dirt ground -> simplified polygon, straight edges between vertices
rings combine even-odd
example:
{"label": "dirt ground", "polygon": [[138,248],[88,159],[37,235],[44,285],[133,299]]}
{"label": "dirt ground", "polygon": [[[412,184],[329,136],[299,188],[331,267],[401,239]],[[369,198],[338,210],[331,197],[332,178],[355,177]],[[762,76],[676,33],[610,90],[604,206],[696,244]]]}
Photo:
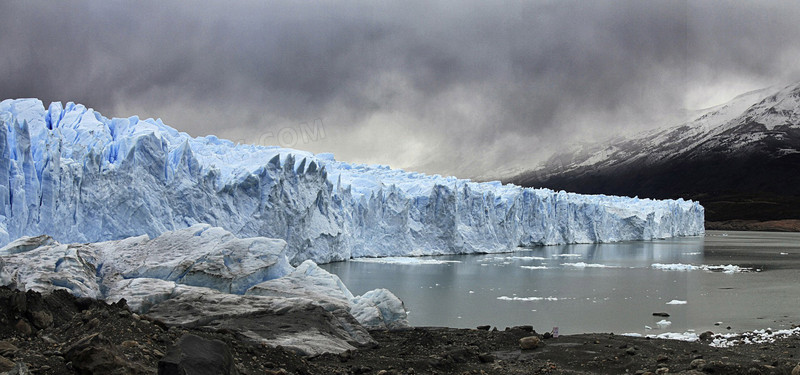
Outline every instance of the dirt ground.
{"label": "dirt ground", "polygon": [[[109,305],[89,299],[77,299],[64,291],[45,296],[0,287],[0,372],[17,367],[17,373],[48,374],[155,374],[162,359],[178,339],[189,333],[205,338],[220,340],[229,348],[235,370],[240,374],[559,374],[690,373],[737,374],[790,374],[800,361],[800,336],[785,338],[774,343],[745,345],[724,349],[710,347],[707,343],[637,338],[610,334],[585,334],[546,338],[527,327],[492,329],[415,328],[396,331],[371,331],[377,345],[339,354],[304,357],[284,349],[249,343],[233,332],[188,330],[166,326],[159,322],[131,313],[123,303]],[[532,349],[520,350],[520,339],[531,336],[539,338],[538,346]],[[22,366],[29,372],[19,371]]]}

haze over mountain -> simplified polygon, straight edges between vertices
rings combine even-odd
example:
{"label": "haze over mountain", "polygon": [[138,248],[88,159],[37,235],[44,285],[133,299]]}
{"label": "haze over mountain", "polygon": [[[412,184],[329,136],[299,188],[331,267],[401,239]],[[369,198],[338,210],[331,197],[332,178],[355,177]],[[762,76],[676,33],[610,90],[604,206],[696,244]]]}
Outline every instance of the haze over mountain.
{"label": "haze over mountain", "polygon": [[761,221],[800,218],[800,176],[797,172],[800,165],[800,82],[783,87],[771,87],[742,94],[725,104],[702,111],[692,120],[675,127],[660,129],[593,144],[585,144],[555,155],[538,167],[508,180],[524,186],[545,187],[585,193],[597,193],[659,198],[688,198],[698,200],[706,207],[706,221],[749,220]]}

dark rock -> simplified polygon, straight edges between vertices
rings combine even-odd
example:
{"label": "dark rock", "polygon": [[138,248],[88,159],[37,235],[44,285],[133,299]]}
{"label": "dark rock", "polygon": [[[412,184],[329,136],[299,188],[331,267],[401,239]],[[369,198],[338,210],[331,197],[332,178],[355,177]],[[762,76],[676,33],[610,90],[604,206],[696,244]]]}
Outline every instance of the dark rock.
{"label": "dark rock", "polygon": [[352,357],[354,356],[352,355],[352,351],[348,350],[343,352],[338,354],[338,355],[340,362],[346,362],[353,358]]}
{"label": "dark rock", "polygon": [[544,334],[543,332],[542,338],[544,339],[548,339],[552,338],[552,333],[550,332],[545,332]]}
{"label": "dark rock", "polygon": [[81,311],[82,311],[86,310],[90,308],[94,302],[95,301],[91,298],[87,297],[81,297],[77,299],[76,299],[74,303],[77,308]]}
{"label": "dark rock", "polygon": [[658,363],[662,362],[666,362],[670,360],[670,358],[665,354],[659,354],[656,359]]}
{"label": "dark rock", "polygon": [[53,322],[53,318],[51,314],[46,311],[36,311],[31,314],[31,319],[34,326],[39,329],[43,329],[49,327]]}
{"label": "dark rock", "polygon": [[495,357],[491,354],[487,353],[482,353],[478,355],[478,358],[481,363],[491,363],[495,361]]}
{"label": "dark rock", "polygon": [[191,334],[184,334],[158,363],[158,375],[165,375],[234,375],[238,374],[233,359],[230,349],[224,342],[217,340],[210,340]]}
{"label": "dark rock", "polygon": [[0,341],[0,355],[1,355],[5,357],[13,357],[14,353],[15,355],[19,349],[14,345],[6,341]]}
{"label": "dark rock", "polygon": [[671,315],[665,312],[655,312],[651,315],[655,316],[664,317],[668,317]]}
{"label": "dark rock", "polygon": [[530,350],[538,348],[540,344],[541,340],[536,336],[530,336],[522,338],[519,341],[519,345],[522,350]]}
{"label": "dark rock", "polygon": [[489,331],[491,327],[490,325],[480,325],[482,326],[478,326],[477,329],[480,330]]}
{"label": "dark rock", "polygon": [[477,355],[474,351],[468,348],[454,348],[456,349],[449,350],[444,353],[445,356],[451,360],[456,363],[461,363],[468,362],[469,358],[473,358]]}
{"label": "dark rock", "polygon": [[636,355],[636,350],[632,347],[628,348],[627,348],[625,352],[629,355]]}
{"label": "dark rock", "polygon": [[690,368],[702,370],[706,363],[707,362],[703,359],[694,359],[690,364]]}
{"label": "dark rock", "polygon": [[13,368],[3,373],[5,375],[30,375],[31,373],[28,368],[26,364],[23,362],[16,362]]}
{"label": "dark rock", "polygon": [[707,331],[702,333],[701,333],[699,337],[701,341],[708,341],[713,339],[714,337],[714,333],[711,331]]}
{"label": "dark rock", "polygon": [[93,318],[86,323],[86,328],[89,330],[91,330],[98,327],[100,324],[100,320],[97,318]]}
{"label": "dark rock", "polygon": [[[118,302],[112,304],[112,306],[116,306],[121,308],[126,309],[128,308],[127,301],[125,298],[121,298],[121,299],[117,301]],[[122,310],[122,311],[126,311],[127,312],[126,310]]]}
{"label": "dark rock", "polygon": [[706,363],[703,368],[703,372],[710,373],[722,373],[737,374],[743,372],[739,365],[725,363],[721,361],[712,361]]}
{"label": "dark rock", "polygon": [[84,337],[74,343],[67,348],[64,354],[65,360],[70,361],[73,367],[78,373],[85,374],[119,374],[140,373],[142,372],[127,364],[123,357],[117,353],[116,347],[107,339],[99,333],[95,333]]}
{"label": "dark rock", "polygon": [[5,372],[9,371],[15,367],[15,362],[12,361],[4,357],[0,357],[0,372]]}
{"label": "dark rock", "polygon": [[30,335],[32,332],[32,328],[27,322],[23,320],[19,320],[15,325],[15,329],[20,333],[24,335]]}
{"label": "dark rock", "polygon": [[533,326],[531,325],[522,325],[520,326],[515,326],[511,329],[517,330],[521,330],[527,332],[533,332]]}
{"label": "dark rock", "polygon": [[27,297],[25,292],[16,291],[11,294],[9,301],[10,306],[15,313],[22,314],[27,311]]}

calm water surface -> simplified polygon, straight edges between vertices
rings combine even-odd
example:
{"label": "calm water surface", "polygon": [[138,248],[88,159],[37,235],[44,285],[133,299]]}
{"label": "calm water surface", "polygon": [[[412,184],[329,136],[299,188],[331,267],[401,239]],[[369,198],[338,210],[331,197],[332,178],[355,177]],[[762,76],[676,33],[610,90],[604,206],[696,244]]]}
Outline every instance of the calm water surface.
{"label": "calm water surface", "polygon": [[[664,332],[705,331],[726,332],[729,325],[732,331],[788,327],[800,319],[800,233],[728,232],[710,231],[703,237],[608,244],[546,246],[504,254],[443,256],[416,258],[425,262],[451,261],[437,264],[366,263],[353,261],[328,264],[323,267],[339,276],[355,295],[376,288],[387,288],[401,298],[410,312],[409,322],[416,326],[473,327],[486,324],[499,327],[529,324],[541,332],[558,325],[561,333],[602,332],[656,334]],[[652,264],[717,265],[734,265],[751,268],[752,272],[723,273],[701,270],[678,271],[655,269]],[[669,312],[669,326],[660,327],[657,323],[665,318],[651,316],[653,312]],[[686,304],[666,304],[673,300],[686,301]]]}

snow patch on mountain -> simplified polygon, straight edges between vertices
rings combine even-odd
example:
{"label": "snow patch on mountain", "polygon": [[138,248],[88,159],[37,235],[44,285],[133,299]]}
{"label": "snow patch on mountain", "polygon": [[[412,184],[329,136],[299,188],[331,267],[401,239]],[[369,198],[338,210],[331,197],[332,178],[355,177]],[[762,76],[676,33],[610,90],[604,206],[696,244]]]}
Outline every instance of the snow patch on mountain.
{"label": "snow patch on mountain", "polygon": [[[733,155],[755,143],[773,138],[782,139],[786,136],[783,131],[800,127],[800,85],[794,84],[779,88],[770,87],[745,93],[724,104],[697,111],[697,115],[691,120],[674,127],[660,128],[622,137],[618,136],[601,142],[576,145],[567,151],[555,155],[530,172],[519,174],[534,176],[541,180],[550,176],[591,171],[596,172],[604,168],[615,169],[633,165],[656,165],[681,156],[697,157],[709,154],[727,153]],[[787,150],[784,155],[792,152]]]}

